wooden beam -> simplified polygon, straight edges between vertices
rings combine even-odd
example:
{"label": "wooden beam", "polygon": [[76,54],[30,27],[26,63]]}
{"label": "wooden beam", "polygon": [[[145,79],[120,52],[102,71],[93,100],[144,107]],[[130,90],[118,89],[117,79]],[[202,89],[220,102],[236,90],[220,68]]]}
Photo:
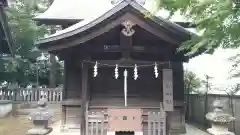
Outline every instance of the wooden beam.
{"label": "wooden beam", "polygon": [[[166,53],[165,49],[160,48],[162,47],[166,47],[164,46],[158,46],[160,47],[154,46],[146,46],[136,45],[132,45],[132,46],[129,51],[132,52],[148,53],[154,54],[165,53]],[[121,52],[123,51],[120,45],[93,45],[92,49],[90,51],[94,53],[104,52],[108,53],[109,51],[109,53],[114,52]]]}
{"label": "wooden beam", "polygon": [[[98,67],[107,67],[112,66],[114,67],[117,63],[119,66],[120,67],[133,67],[135,64],[145,66],[143,65],[148,66],[154,66],[155,61],[143,61],[131,60],[127,60],[123,59],[125,60],[99,60],[98,63],[99,63]],[[172,68],[172,66],[174,63],[166,61],[161,61],[163,62],[157,61],[155,62],[158,64],[159,68]],[[84,63],[89,65],[94,66],[96,62],[86,61]]]}
{"label": "wooden beam", "polygon": [[87,97],[88,81],[88,64],[87,64],[83,62],[82,65],[82,87],[81,96],[82,100],[81,105],[81,135],[85,135],[86,133],[86,121],[85,123],[86,118],[85,120],[86,115],[86,111],[87,107],[86,109]]}
{"label": "wooden beam", "polygon": [[125,36],[121,31],[120,33],[120,47],[122,51],[122,57],[125,59],[129,59],[130,58],[130,54],[132,49],[132,36]]}

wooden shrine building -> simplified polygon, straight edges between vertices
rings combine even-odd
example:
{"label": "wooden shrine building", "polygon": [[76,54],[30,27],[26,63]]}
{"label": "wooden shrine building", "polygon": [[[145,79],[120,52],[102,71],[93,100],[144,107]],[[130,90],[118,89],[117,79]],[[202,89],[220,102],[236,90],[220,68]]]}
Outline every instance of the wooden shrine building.
{"label": "wooden shrine building", "polygon": [[[153,16],[149,18],[145,16],[148,11],[143,7],[144,1],[126,0],[121,0],[110,6],[108,10],[90,19],[65,19],[61,18],[61,16],[49,18],[43,16],[49,11],[40,16],[35,18],[36,21],[47,24],[62,25],[64,29],[37,41],[39,49],[49,52],[58,56],[64,63],[64,75],[65,79],[63,96],[62,111],[62,126],[68,129],[77,129],[83,135],[105,135],[124,134],[124,131],[128,131],[127,134],[152,135],[167,135],[165,134],[177,135],[185,133],[184,94],[183,67],[183,62],[187,62],[192,56],[186,56],[187,50],[181,52],[177,51],[182,42],[190,39],[193,33],[189,32],[183,27],[160,17]],[[71,26],[64,28],[69,25]]]}

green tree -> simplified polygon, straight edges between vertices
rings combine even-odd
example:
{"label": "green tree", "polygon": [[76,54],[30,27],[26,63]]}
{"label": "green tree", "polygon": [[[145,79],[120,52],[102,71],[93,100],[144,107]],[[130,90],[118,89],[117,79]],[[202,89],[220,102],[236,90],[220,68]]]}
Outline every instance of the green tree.
{"label": "green tree", "polygon": [[198,77],[197,76],[194,72],[187,70],[185,70],[184,73],[184,80],[185,86],[184,84],[185,89],[185,93],[187,94],[191,92],[197,92],[200,87],[201,87],[202,83],[201,79]]}
{"label": "green tree", "polygon": [[197,25],[197,30],[203,32],[202,37],[195,36],[189,41],[185,42],[183,47],[180,49],[191,49],[192,53],[204,48],[206,50],[203,52],[212,53],[217,47],[230,48],[236,48],[240,46],[240,37],[239,39],[240,31],[240,2],[237,0],[155,0],[156,11],[163,9],[170,11],[170,16],[172,16],[175,12],[180,11],[181,14],[189,19],[193,23]]}
{"label": "green tree", "polygon": [[197,77],[197,76],[194,72],[187,70],[185,70],[184,73],[184,91],[186,96],[185,100],[186,98],[186,118],[188,121],[189,117],[189,97],[191,92],[198,92],[198,90],[201,86],[202,84],[200,83],[202,83],[201,79]]}
{"label": "green tree", "polygon": [[[204,93],[204,115],[205,115],[209,112],[208,109],[208,102],[209,104],[208,100],[209,102],[208,98],[208,94],[212,89],[212,83],[210,81],[214,78],[208,75],[205,75],[205,78],[202,82],[206,90]],[[204,123],[205,127],[209,127],[209,123],[206,119],[206,117],[204,117]]]}
{"label": "green tree", "polygon": [[34,52],[30,51],[33,47],[34,41],[36,38],[41,36],[44,34],[44,30],[40,27],[36,27],[36,25],[31,20],[32,17],[35,11],[35,10],[31,9],[30,4],[25,1],[15,0],[17,1],[12,1],[10,6],[9,7],[6,11],[8,18],[10,27],[15,45],[16,58],[6,57],[2,57],[0,61],[1,68],[1,80],[13,81],[22,82],[26,82],[27,80],[26,76],[32,72],[31,65],[31,64],[36,58],[41,53],[37,52]]}
{"label": "green tree", "polygon": [[[239,92],[240,88],[240,84],[238,82],[237,84],[231,85],[227,87],[224,91],[225,91],[229,98],[229,104],[231,111],[232,116],[235,117],[234,104],[234,96]],[[236,125],[235,127],[235,121],[233,121],[233,131],[236,132],[236,127],[235,129]]]}
{"label": "green tree", "polygon": [[[55,56],[52,54],[50,54],[50,62],[51,64],[49,74],[49,87],[53,88],[56,87],[56,82],[57,80],[56,81],[57,77],[56,79],[57,67],[56,69],[57,64],[56,66],[57,62]],[[54,33],[55,32],[55,28],[51,28],[51,33]],[[49,4],[50,2],[52,5],[53,1],[54,0],[49,0]]]}
{"label": "green tree", "polygon": [[[45,61],[36,61],[36,58],[40,56],[41,52],[38,51],[34,45],[35,39],[42,37],[46,34],[50,34],[49,28],[43,25],[38,27],[32,19],[37,13],[42,12],[49,6],[48,0],[40,0],[36,1],[30,0],[16,0],[11,2],[11,4],[7,10],[7,14],[10,26],[15,44],[16,52],[16,57],[12,58],[13,57],[4,57],[0,58],[0,81],[17,82],[20,84],[28,84],[31,82],[36,82],[36,73],[39,72],[39,79],[40,83],[48,84],[49,74],[49,69],[50,65],[49,58]],[[56,73],[56,76],[62,75],[62,70],[60,67],[63,65],[59,62],[55,64],[55,68],[59,68],[58,73]]]}

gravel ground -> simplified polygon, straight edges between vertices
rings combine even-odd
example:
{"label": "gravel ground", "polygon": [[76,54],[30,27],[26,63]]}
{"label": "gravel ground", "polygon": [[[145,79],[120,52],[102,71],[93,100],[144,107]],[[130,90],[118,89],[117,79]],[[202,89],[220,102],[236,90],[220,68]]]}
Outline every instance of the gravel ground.
{"label": "gravel ground", "polygon": [[182,135],[211,135],[206,132],[199,129],[194,126],[187,124],[186,123],[186,127],[187,133]]}
{"label": "gravel ground", "polygon": [[[26,135],[27,131],[33,127],[32,121],[28,120],[28,117],[25,115],[21,116],[13,117],[15,116],[10,116],[0,119],[0,135]],[[55,116],[54,114],[53,121],[50,121],[50,124],[54,123],[60,120],[60,114],[56,114]]]}
{"label": "gravel ground", "polygon": [[17,117],[10,116],[0,119],[0,135],[26,135],[26,134],[28,130],[29,129],[33,126],[31,121],[26,117]]}
{"label": "gravel ground", "polygon": [[[33,127],[32,121],[28,120],[28,119],[27,115],[24,115],[20,116],[16,116],[18,117],[10,116],[0,119],[0,135],[26,135],[27,131],[31,128]],[[79,134],[79,132],[73,133],[68,133],[64,134],[60,132],[60,120],[61,116],[59,112],[57,112],[54,116],[52,120],[49,124],[51,124],[52,129],[53,127],[53,132],[48,135],[75,135]],[[199,129],[194,126],[187,124],[186,125],[187,133],[182,135],[209,135],[209,134]]]}

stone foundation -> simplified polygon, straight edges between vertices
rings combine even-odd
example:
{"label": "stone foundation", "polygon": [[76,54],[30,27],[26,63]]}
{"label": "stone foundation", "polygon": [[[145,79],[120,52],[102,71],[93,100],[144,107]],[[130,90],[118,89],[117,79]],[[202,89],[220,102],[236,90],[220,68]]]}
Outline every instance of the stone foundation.
{"label": "stone foundation", "polygon": [[8,114],[12,112],[12,106],[13,108],[12,101],[6,100],[0,100],[0,118],[7,116]]}

